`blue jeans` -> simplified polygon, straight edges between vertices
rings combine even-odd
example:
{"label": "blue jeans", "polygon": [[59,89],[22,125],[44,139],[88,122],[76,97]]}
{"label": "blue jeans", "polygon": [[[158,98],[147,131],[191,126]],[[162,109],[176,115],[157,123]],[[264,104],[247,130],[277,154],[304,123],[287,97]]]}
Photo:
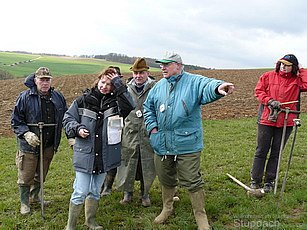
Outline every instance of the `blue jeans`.
{"label": "blue jeans", "polygon": [[100,198],[100,193],[102,185],[105,179],[106,173],[98,174],[92,174],[80,172],[76,171],[76,174],[73,186],[74,190],[71,196],[70,200],[73,204],[77,205],[82,204],[84,203],[86,198],[88,198],[93,199],[98,201]]}

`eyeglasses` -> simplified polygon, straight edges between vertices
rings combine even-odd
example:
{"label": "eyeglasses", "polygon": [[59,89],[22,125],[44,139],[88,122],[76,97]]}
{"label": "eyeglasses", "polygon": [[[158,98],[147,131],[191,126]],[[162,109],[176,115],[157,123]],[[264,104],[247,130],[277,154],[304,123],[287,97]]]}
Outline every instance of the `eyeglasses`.
{"label": "eyeglasses", "polygon": [[162,63],[160,64],[160,68],[166,68],[170,66],[172,66],[170,65],[177,62],[170,62],[168,63]]}

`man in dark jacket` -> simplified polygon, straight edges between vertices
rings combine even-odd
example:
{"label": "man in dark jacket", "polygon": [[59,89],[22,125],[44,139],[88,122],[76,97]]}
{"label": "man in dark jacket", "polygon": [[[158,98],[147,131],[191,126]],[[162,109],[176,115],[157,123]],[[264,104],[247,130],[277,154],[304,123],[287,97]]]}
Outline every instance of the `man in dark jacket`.
{"label": "man in dark jacket", "polygon": [[[21,203],[20,213],[24,215],[30,213],[30,203],[35,202],[40,202],[39,196],[40,186],[40,177],[39,156],[40,150],[39,146],[43,144],[43,151],[44,155],[43,162],[43,176],[44,182],[54,154],[57,150],[61,139],[62,120],[67,107],[66,102],[63,96],[60,92],[54,90],[51,86],[52,77],[48,68],[44,67],[40,67],[35,73],[30,75],[26,78],[24,83],[29,89],[20,93],[13,111],[11,119],[11,125],[17,137],[18,149],[16,156],[16,163],[18,170],[18,180],[17,182],[19,186]],[[43,143],[40,143],[38,126],[33,126],[40,122],[47,124],[56,124],[53,126],[43,127]]]}

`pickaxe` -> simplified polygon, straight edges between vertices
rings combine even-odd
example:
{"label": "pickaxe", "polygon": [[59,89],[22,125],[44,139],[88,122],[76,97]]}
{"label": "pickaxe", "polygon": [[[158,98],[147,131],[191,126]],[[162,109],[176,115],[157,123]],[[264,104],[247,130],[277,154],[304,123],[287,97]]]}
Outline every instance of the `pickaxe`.
{"label": "pickaxe", "polygon": [[235,182],[246,190],[248,194],[249,195],[256,196],[254,197],[260,198],[264,196],[265,194],[264,190],[262,189],[253,189],[249,187],[231,175],[227,173],[225,174],[229,177]]}

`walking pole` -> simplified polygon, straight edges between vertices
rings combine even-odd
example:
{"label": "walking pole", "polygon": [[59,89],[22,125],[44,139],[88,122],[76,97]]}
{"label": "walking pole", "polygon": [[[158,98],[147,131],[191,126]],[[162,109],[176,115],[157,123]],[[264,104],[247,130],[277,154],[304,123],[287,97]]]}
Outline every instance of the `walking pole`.
{"label": "walking pole", "polygon": [[43,155],[44,157],[43,150],[43,130],[44,124],[43,122],[39,122],[38,124],[40,137],[40,187],[41,205],[41,215],[43,219],[45,218],[44,211],[44,187],[43,174],[44,176],[43,167]]}
{"label": "walking pole", "polygon": [[281,143],[280,148],[278,161],[276,174],[275,181],[274,191],[274,195],[276,194],[277,190],[279,175],[280,166],[281,162],[283,149],[284,147],[285,139],[287,124],[288,114],[290,113],[294,113],[299,114],[300,112],[301,111],[290,110],[289,106],[284,109],[281,109],[282,112],[285,112],[284,124],[283,129]]}
{"label": "walking pole", "polygon": [[298,127],[300,127],[301,126],[300,119],[293,119],[294,123],[294,133],[292,143],[291,145],[289,157],[287,167],[283,181],[282,186],[281,193],[280,195],[282,200],[282,198],[284,191],[285,187],[288,174],[288,173],[290,166],[293,154],[294,145],[296,140],[297,130],[298,132]]}
{"label": "walking pole", "polygon": [[45,219],[44,208],[44,181],[43,162],[43,155],[44,157],[43,149],[44,151],[43,144],[43,128],[46,126],[56,126],[56,124],[44,124],[44,122],[39,122],[36,124],[26,124],[29,126],[34,126],[39,128],[40,147],[40,183],[41,209],[41,216],[44,220]]}
{"label": "walking pole", "polygon": [[285,115],[283,129],[281,143],[279,152],[279,156],[278,161],[276,174],[274,190],[274,194],[276,194],[277,190],[278,181],[280,165],[282,157],[282,153],[284,146],[285,138],[287,123],[288,115],[290,110],[288,107],[283,110],[281,110],[285,112]]}

